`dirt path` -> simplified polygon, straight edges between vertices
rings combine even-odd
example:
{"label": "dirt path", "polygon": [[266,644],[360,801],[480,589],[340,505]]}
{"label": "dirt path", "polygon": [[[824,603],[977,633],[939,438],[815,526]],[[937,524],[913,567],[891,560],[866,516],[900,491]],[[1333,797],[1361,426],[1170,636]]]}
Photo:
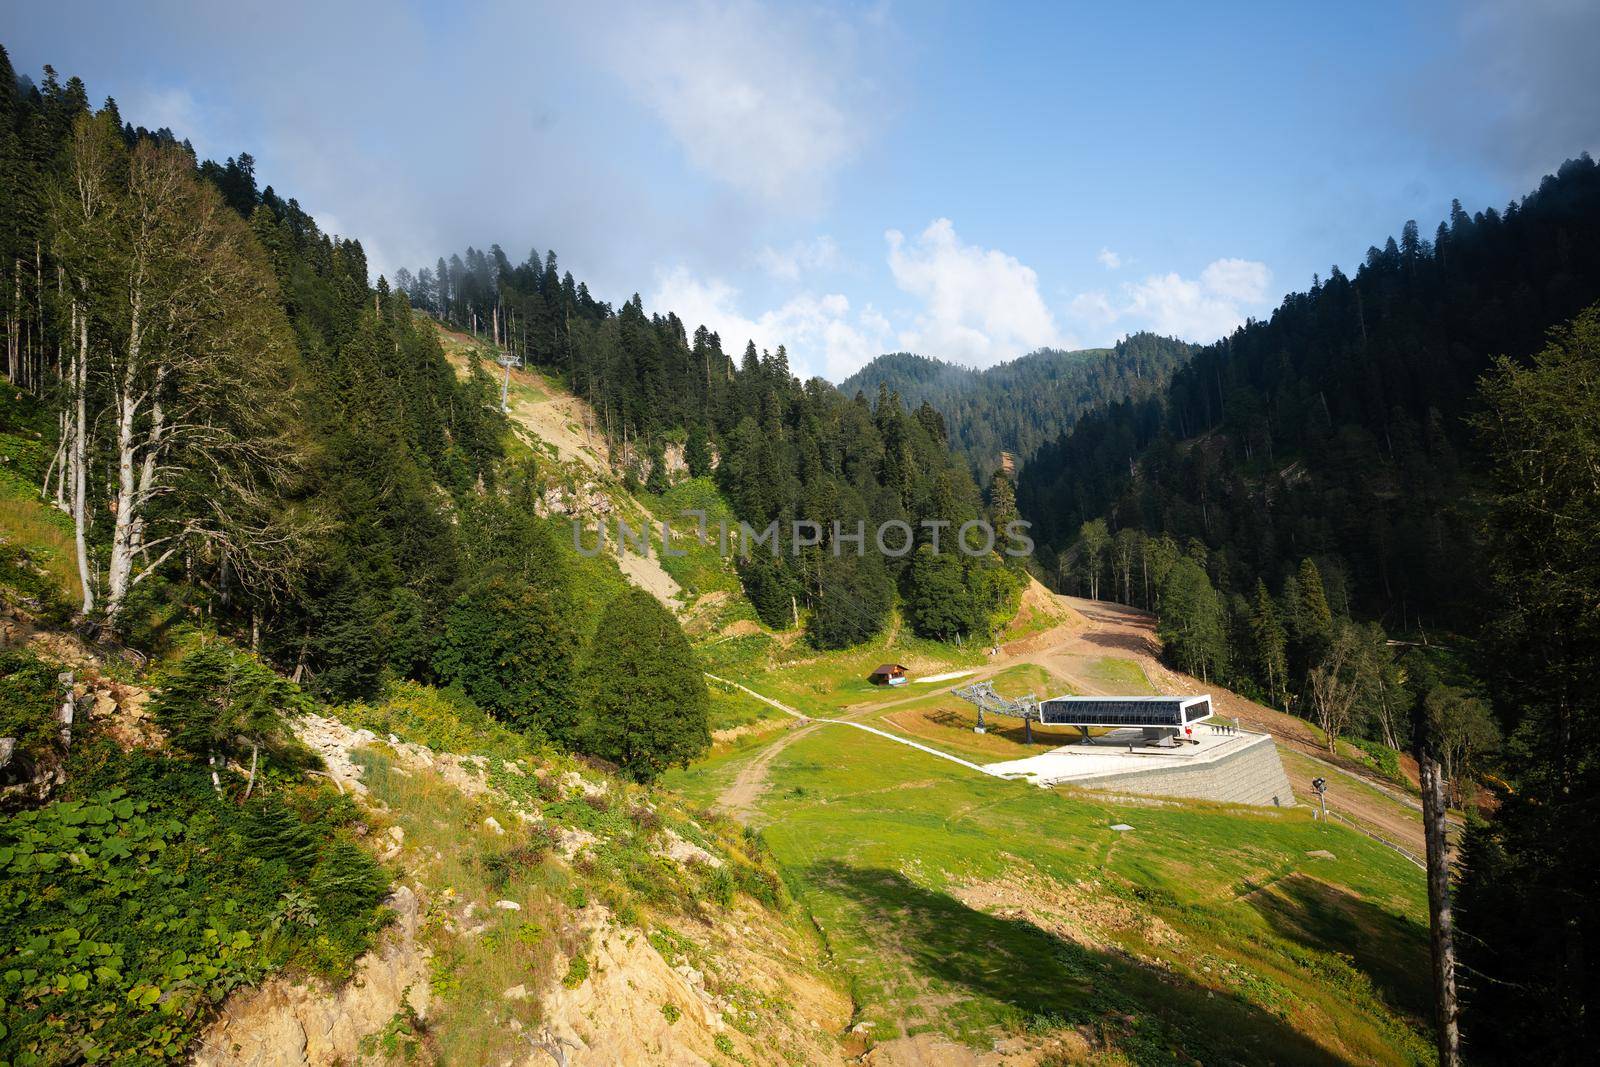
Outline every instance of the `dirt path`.
{"label": "dirt path", "polygon": [[742,822],[749,822],[758,812],[757,803],[767,788],[770,765],[790,744],[817,729],[821,723],[811,723],[795,729],[791,728],[781,737],[761,750],[758,755],[742,768],[733,782],[719,795],[715,807]]}
{"label": "dirt path", "polygon": [[777,754],[799,737],[822,725],[839,725],[863,731],[920,751],[939,759],[954,763],[980,774],[993,775],[985,767],[905,737],[849,719],[812,717],[741,684],[706,672],[705,676],[713,681],[736,688],[806,724],[803,728],[789,734],[770,745],[748,766],[743,769],[732,784],[718,797],[717,806],[732,813],[753,814],[755,802],[764,790],[768,767]]}
{"label": "dirt path", "polygon": [[1337,818],[1411,856],[1421,856],[1424,848],[1419,803],[1403,790],[1345,759],[1331,760],[1307,722],[1259,704],[1230,691],[1172,670],[1161,662],[1154,616],[1122,605],[1070,597],[1058,597],[1067,617],[1053,629],[1006,644],[988,664],[957,680],[886,701],[852,705],[839,713],[846,719],[865,718],[991,677],[1010,667],[1023,664],[1039,665],[1086,695],[1112,695],[1117,689],[1088,675],[1088,665],[1109,656],[1136,662],[1157,692],[1175,694],[1210,692],[1218,716],[1238,719],[1245,727],[1271,735],[1285,752],[1284,768],[1297,795],[1308,802],[1312,795],[1311,780],[1319,776],[1330,778],[1329,809]]}
{"label": "dirt path", "polygon": [[[1159,661],[1160,644],[1155,634],[1155,616],[1123,605],[1063,596],[1061,600],[1088,623],[1083,629],[1057,628],[1050,635],[1065,634],[1065,639],[1053,646],[1024,653],[1012,662],[1035,662],[1068,680],[1087,694],[1105,691],[1079,673],[1079,664],[1086,659],[1113,656],[1130,659],[1137,663],[1159,693],[1211,693],[1216,714],[1224,718],[1237,718],[1243,726],[1272,735],[1279,745],[1299,757],[1284,760],[1285,770],[1298,797],[1309,802],[1312,777],[1330,777],[1329,809],[1357,827],[1418,856],[1424,849],[1419,802],[1397,787],[1347,760],[1332,758],[1306,721],[1257,703],[1228,690],[1172,670]],[[1339,777],[1354,783],[1340,789]]]}

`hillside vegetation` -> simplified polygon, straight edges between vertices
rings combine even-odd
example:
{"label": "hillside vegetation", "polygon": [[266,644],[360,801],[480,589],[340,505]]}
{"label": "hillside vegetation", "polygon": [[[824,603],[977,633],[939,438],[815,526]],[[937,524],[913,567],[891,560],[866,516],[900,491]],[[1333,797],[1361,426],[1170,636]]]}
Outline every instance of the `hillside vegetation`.
{"label": "hillside vegetation", "polygon": [[951,447],[966,460],[976,476],[986,481],[1001,464],[1001,453],[1009,453],[1018,464],[1024,463],[1040,446],[1056,438],[1084,414],[1114,402],[1142,400],[1158,394],[1198,346],[1148,333],[1138,333],[1123,339],[1112,348],[1071,351],[1043,349],[979,371],[907,352],[882,355],[838,384],[842,394],[875,396],[881,386],[913,408],[928,402],[944,416]]}
{"label": "hillside vegetation", "polygon": [[1567,162],[1522,200],[1471,215],[1457,203],[1429,241],[1414,221],[1367,256],[1353,276],[1336,269],[1275,311],[1196,353],[1163,394],[1089,415],[1040,451],[1018,480],[1017,505],[1037,525],[1046,571],[1058,585],[1157,611],[1169,661],[1192,675],[1219,681],[1312,719],[1332,752],[1345,737],[1394,768],[1401,748],[1413,754],[1434,827],[1437,901],[1447,903],[1443,806],[1482,797],[1487,820],[1466,833],[1461,882],[1466,1049],[1485,1058],[1582,1058],[1593,1044],[1579,1004],[1592,1000],[1590,980],[1568,966],[1567,947],[1597,932],[1593,874],[1561,843],[1583,833],[1580,813],[1597,794],[1592,765],[1572,743],[1600,713],[1589,679],[1600,651],[1594,628],[1596,299],[1600,299],[1600,168],[1587,154]]}
{"label": "hillside vegetation", "polygon": [[[960,677],[991,677],[1006,690],[1161,691],[1151,657],[1097,631],[1010,558],[932,551],[937,525],[1017,517],[1009,476],[979,489],[933,402],[852,395],[791,375],[783,349],[730,358],[716,336],[631,300],[614,310],[544,257],[468,252],[429,271],[372,280],[360,242],[326,234],[295,200],[258,186],[249,155],[206,162],[171,131],[136,128],[74,78],[19,82],[0,56],[0,262],[12,263],[0,440],[0,1060],[10,1063],[245,1061],[287,1048],[316,1063],[702,1063],[1427,1062],[1426,888],[1400,853],[1302,809],[1262,810],[1036,789],[973,766],[1027,751],[1005,724],[980,737],[947,691]],[[813,525],[816,543],[731,560],[679,518],[692,509],[714,527]],[[1184,351],[1138,337],[1083,381],[1135,396]],[[583,551],[594,526],[672,520],[679,556]],[[904,558],[832,553],[840,529],[892,521],[914,530]],[[864,680],[884,660],[907,664],[929,687],[885,693]],[[1186,547],[1190,579],[1208,563]]]}

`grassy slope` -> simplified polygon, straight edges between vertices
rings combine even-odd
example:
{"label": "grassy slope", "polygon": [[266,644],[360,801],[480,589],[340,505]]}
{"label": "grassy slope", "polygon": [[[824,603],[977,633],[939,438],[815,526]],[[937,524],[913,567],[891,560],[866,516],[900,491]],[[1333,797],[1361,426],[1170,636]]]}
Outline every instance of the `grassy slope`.
{"label": "grassy slope", "polygon": [[0,383],[0,537],[25,549],[31,562],[43,571],[59,594],[74,601],[81,601],[81,586],[77,573],[71,519],[41,499],[39,489],[51,459],[52,426],[42,406],[8,386]]}
{"label": "grassy slope", "polygon": [[[1049,793],[978,777],[858,731],[822,728],[796,740],[773,758],[759,818],[786,877],[823,930],[874,1038],[931,1029],[976,1042],[1006,1031],[1082,1023],[1134,1059],[1160,1059],[1173,1047],[1199,1057],[1315,1061],[1329,1054],[1380,1062],[1426,1057],[1416,1033],[1426,970],[1421,886],[1405,861],[1341,827],[1312,825],[1301,813],[1246,813],[1200,805],[1130,806],[1087,794]],[[982,653],[916,640],[897,627],[861,649],[824,654],[758,626],[724,563],[687,543],[689,555],[666,564],[680,585],[715,606],[699,646],[709,668],[813,714],[848,714],[975,758],[1005,758],[1025,751],[1003,730],[978,740],[969,731],[966,706],[945,695],[872,689],[863,678],[877,662],[896,659],[922,674],[983,666]],[[44,463],[37,433],[11,410],[0,432],[0,521],[65,588],[75,581],[65,523],[33,494]],[[692,800],[709,803],[782,732],[749,734],[670,782]],[[597,607],[620,589],[623,579],[609,560],[585,560],[572,553],[573,584],[586,603]],[[685,505],[716,511],[721,501],[706,483],[687,483],[660,497],[643,496],[632,506],[672,518]],[[717,729],[755,724],[782,713],[739,693],[718,693],[713,700]],[[1107,658],[1090,666],[1107,687],[1148,687],[1135,662]],[[1036,690],[1053,681],[1029,666],[997,675],[1001,692]],[[1120,820],[1136,826],[1126,837],[1105,828]],[[1022,633],[1044,629],[1044,620],[1021,620]],[[537,441],[522,441],[529,453],[550,458]],[[1334,861],[1306,856],[1319,848],[1335,853]],[[484,974],[484,995],[500,977]]]}
{"label": "grassy slope", "polygon": [[[394,1036],[403,1044],[425,1044],[441,1063],[499,1062],[528,1049],[512,1023],[534,1029],[546,1023],[538,996],[508,1000],[504,991],[517,986],[544,992],[559,984],[575,990],[602,979],[591,931],[599,914],[644,938],[666,958],[691,962],[730,1025],[729,1054],[768,1063],[757,1049],[776,1050],[781,1062],[804,1063],[833,1048],[829,1033],[805,1034],[802,1018],[817,1010],[817,990],[837,984],[819,963],[817,940],[802,912],[788,907],[766,863],[736,824],[690,814],[680,798],[582,768],[582,779],[605,792],[588,796],[577,785],[575,760],[529,746],[524,739],[449,696],[421,686],[404,685],[381,704],[337,708],[340,719],[432,748],[485,758],[476,776],[485,785],[464,790],[431,770],[398,761],[394,750],[378,742],[353,754],[385,822],[403,829],[401,866],[428,894],[423,940],[433,955],[431,986],[435,999],[424,1033],[408,1028]],[[698,1032],[702,1003],[691,997],[644,1004],[645,1019],[689,1017],[676,1029],[680,1040],[709,1054],[712,1036]],[[661,853],[668,833],[708,850],[720,867],[668,860]],[[561,859],[553,842],[572,832],[593,837],[571,859]],[[740,952],[728,939],[742,928],[764,956]],[[597,1029],[625,1026],[619,1019],[592,1018],[582,1025]],[[643,1030],[626,1030],[625,1044],[655,1039]],[[642,985],[652,976],[640,971],[620,980]],[[663,996],[658,981],[649,996]]]}
{"label": "grassy slope", "polygon": [[[851,978],[860,1016],[879,1040],[932,1029],[977,1044],[999,1033],[1083,1023],[1136,1060],[1162,1059],[1175,1050],[1199,1060],[1408,1062],[1428,1057],[1419,1022],[1425,1008],[1425,896],[1414,868],[1380,846],[1340,827],[1312,823],[1305,812],[1251,811],[1199,804],[1141,804],[986,779],[858,731],[824,727],[794,741],[773,760],[761,814],[766,840]],[[670,778],[675,789],[709,800],[755,752],[728,753]],[[1107,828],[1119,821],[1135,826],[1124,835]]]}

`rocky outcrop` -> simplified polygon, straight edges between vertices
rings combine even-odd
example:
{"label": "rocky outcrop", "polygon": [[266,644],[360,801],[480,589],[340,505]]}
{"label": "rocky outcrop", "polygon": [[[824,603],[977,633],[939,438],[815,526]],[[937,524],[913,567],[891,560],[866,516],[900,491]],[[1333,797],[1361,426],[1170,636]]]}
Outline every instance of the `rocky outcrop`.
{"label": "rocky outcrop", "polygon": [[407,1007],[425,1020],[429,1006],[428,951],[418,943],[419,899],[411,887],[402,885],[387,902],[397,917],[379,946],[359,959],[354,979],[335,989],[322,983],[296,984],[277,977],[249,993],[234,996],[201,1040],[192,1062],[201,1067],[315,1067],[356,1064],[372,1059],[362,1053],[362,1039],[378,1032]]}

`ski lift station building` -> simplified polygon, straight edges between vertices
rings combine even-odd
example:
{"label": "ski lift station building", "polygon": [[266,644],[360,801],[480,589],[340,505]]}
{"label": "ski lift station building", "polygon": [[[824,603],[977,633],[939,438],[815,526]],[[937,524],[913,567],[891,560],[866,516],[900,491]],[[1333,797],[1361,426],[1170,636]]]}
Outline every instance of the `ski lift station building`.
{"label": "ski lift station building", "polygon": [[1185,726],[1211,718],[1212,708],[1209,695],[1193,696],[1067,696],[1045,699],[1038,704],[1039,722],[1044,725],[1061,725],[1088,728],[1134,728],[1174,730],[1181,734]]}

